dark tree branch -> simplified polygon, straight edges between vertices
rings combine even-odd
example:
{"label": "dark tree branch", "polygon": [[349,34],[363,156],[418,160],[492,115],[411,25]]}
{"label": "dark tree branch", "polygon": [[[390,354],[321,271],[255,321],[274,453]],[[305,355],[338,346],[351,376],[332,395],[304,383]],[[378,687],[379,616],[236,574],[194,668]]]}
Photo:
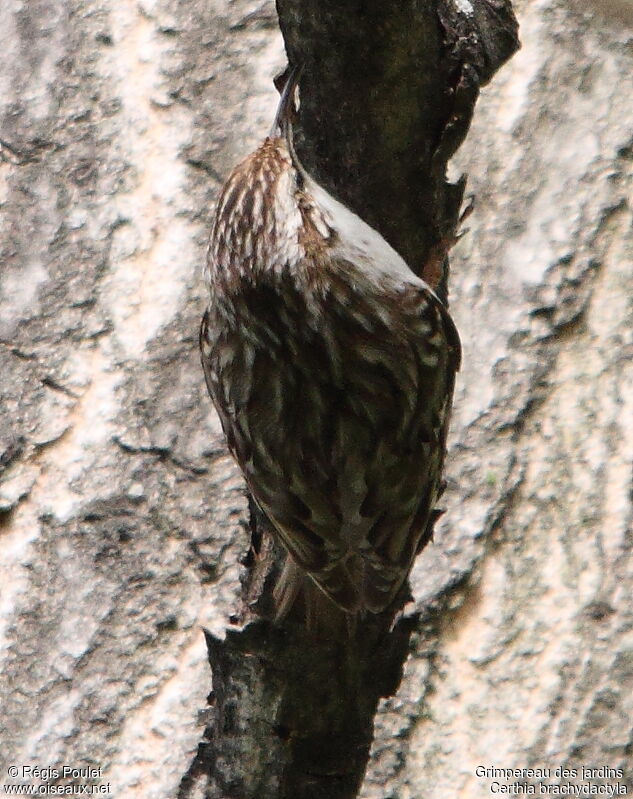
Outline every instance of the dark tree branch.
{"label": "dark tree branch", "polygon": [[[518,47],[517,26],[509,2],[488,0],[385,3],[377,0],[340,3],[333,0],[276,0],[290,63],[304,64],[297,149],[308,170],[333,193],[383,234],[417,272],[431,278],[443,295],[447,293],[447,260],[444,256],[445,244],[455,232],[465,184],[446,181],[446,165],[467,134],[479,89]],[[253,513],[253,547],[243,588],[244,606],[235,628],[228,631],[225,642],[208,636],[209,657],[213,672],[213,705],[206,738],[181,788],[181,797],[191,796],[194,784],[205,778],[207,799],[258,797],[346,799],[357,795],[366,766],[378,700],[396,691],[416,619],[393,621],[408,595],[405,590],[387,613],[361,621],[352,632],[341,625],[338,635],[320,636],[308,631],[297,617],[276,626],[267,619],[278,560],[262,519]]]}
{"label": "dark tree branch", "polygon": [[280,23],[291,63],[303,63],[301,123],[297,148],[309,171],[329,190],[380,232],[417,272],[422,274],[430,256],[455,229],[463,196],[463,183],[451,184],[446,179],[446,165],[468,132],[479,89],[518,47],[517,25],[509,2],[440,0],[436,3],[407,2],[386,4],[378,0],[359,0],[349,3],[278,0]]}

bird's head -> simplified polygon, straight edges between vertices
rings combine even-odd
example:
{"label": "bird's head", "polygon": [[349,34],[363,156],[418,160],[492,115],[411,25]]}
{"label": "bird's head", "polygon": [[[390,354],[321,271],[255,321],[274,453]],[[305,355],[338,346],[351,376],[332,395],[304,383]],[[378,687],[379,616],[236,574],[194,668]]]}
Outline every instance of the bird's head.
{"label": "bird's head", "polygon": [[299,243],[302,216],[297,199],[303,185],[303,171],[295,156],[292,140],[292,123],[296,110],[296,95],[301,69],[293,68],[288,72],[270,134],[259,148],[234,168],[219,196],[209,249],[209,265],[211,272],[238,275],[245,275],[263,270],[277,271],[300,260],[303,252]]}

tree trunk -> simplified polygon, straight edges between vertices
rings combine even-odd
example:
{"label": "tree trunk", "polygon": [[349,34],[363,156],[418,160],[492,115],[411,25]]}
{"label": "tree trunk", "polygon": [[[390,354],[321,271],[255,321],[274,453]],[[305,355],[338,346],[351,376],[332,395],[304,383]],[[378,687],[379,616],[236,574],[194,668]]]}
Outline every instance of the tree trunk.
{"label": "tree trunk", "polygon": [[[319,1],[278,0],[277,7],[290,63],[302,66],[298,151],[310,173],[381,232],[406,256],[416,271],[427,278],[427,263],[433,263],[432,286],[447,293],[446,241],[454,238],[465,184],[446,181],[447,162],[467,133],[479,87],[517,48],[515,21],[510,7],[501,5],[490,19],[486,0],[466,12],[448,4],[420,6],[416,3],[389,5],[379,2],[364,4],[362,13],[352,4]],[[261,551],[268,535],[262,514],[252,514],[254,545],[244,589],[246,609],[240,616],[240,628],[231,630],[224,641],[208,637],[214,691],[212,720],[182,795],[189,796],[198,776],[206,776],[208,799],[260,797],[349,799],[357,796],[366,768],[378,701],[393,694],[400,681],[416,617],[394,619],[409,596],[406,587],[393,605],[381,615],[355,618],[352,630],[341,621],[326,632],[307,629],[300,612],[282,623],[261,620],[259,614],[270,608],[277,558],[272,545]]]}
{"label": "tree trunk", "polygon": [[[199,277],[214,196],[232,164],[265,136],[277,100],[270,78],[285,64],[275,11],[271,3],[80,0],[8,1],[0,6],[0,205],[1,225],[0,308],[0,612],[1,669],[0,782],[97,782],[117,796],[212,796],[207,745],[195,749],[213,718],[203,711],[210,684],[205,637],[218,658],[230,617],[239,604],[239,560],[249,544],[247,500],[205,392],[197,354],[197,327],[206,297]],[[529,1],[518,7],[523,48],[484,91],[454,172],[466,171],[477,203],[469,231],[452,255],[449,298],[464,344],[449,450],[445,514],[411,574],[417,619],[400,627],[385,681],[349,701],[371,716],[373,702],[394,689],[407,646],[411,649],[397,693],[379,704],[373,745],[361,797],[489,797],[495,779],[476,768],[550,768],[542,783],[633,784],[629,762],[633,739],[633,638],[631,632],[633,393],[631,180],[633,153],[630,98],[633,89],[628,8]],[[291,1],[280,6],[291,55],[307,62],[300,153],[314,174],[383,233],[418,269],[457,215],[459,195],[433,171],[433,151],[449,156],[466,130],[440,136],[448,101],[428,71],[447,29],[468,14],[465,1],[454,19],[443,6],[434,32],[419,40],[414,25],[403,52],[419,64],[416,78],[391,44],[408,4],[354,48],[355,26],[333,25],[337,49],[330,51],[307,14],[298,17]],[[488,2],[476,16],[482,60],[463,31],[442,53],[457,54],[440,75],[458,89],[465,56],[484,83],[502,60],[485,20],[504,30],[503,8]],[[560,766],[623,769],[622,777],[557,776]],[[272,767],[287,750],[288,728],[278,726]],[[476,92],[467,69],[463,94],[466,120]],[[102,769],[91,777],[63,776],[62,766]],[[351,774],[357,775],[369,737],[363,735]],[[45,775],[22,771],[24,765],[58,770]],[[252,646],[264,628],[252,627]],[[375,80],[375,93],[359,93]]]}

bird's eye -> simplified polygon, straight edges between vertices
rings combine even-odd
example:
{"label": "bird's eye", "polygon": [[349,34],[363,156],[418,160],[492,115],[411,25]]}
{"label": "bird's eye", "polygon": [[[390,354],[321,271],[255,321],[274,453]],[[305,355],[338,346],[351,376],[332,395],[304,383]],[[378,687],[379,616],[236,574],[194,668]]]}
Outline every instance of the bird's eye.
{"label": "bird's eye", "polygon": [[296,176],[296,185],[297,189],[302,190],[303,190],[305,183],[304,177],[301,172],[297,171]]}

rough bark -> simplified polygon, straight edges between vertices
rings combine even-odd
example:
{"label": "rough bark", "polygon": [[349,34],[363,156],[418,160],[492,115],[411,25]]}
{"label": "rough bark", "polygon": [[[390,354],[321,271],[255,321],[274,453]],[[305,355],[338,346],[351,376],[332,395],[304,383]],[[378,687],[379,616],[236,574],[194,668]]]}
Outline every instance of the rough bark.
{"label": "rough bark", "polygon": [[[12,764],[99,766],[114,796],[174,797],[208,720],[200,715],[210,683],[202,625],[220,638],[237,602],[240,557],[248,542],[246,500],[205,395],[194,339],[205,296],[198,277],[213,200],[222,175],[265,134],[277,98],[270,81],[285,60],[271,4],[156,0],[132,4],[103,0],[0,4],[0,201],[1,229],[0,304],[1,465],[0,592],[1,647],[0,786]],[[381,704],[363,798],[490,796],[491,780],[475,776],[476,766],[620,766],[631,793],[633,644],[630,607],[633,443],[631,171],[631,55],[629,30],[586,0],[581,7],[530,0],[518,6],[523,48],[481,95],[472,129],[457,158],[478,201],[468,235],[453,253],[450,292],[465,351],[454,412],[444,516],[411,576],[418,613],[400,689]],[[204,796],[204,778],[189,782],[190,795]]]}
{"label": "rough bark", "polygon": [[509,3],[490,4],[487,0],[462,5],[452,2],[417,3],[412,0],[390,5],[377,1],[348,3],[277,0],[280,22],[290,62],[304,65],[298,150],[312,175],[383,234],[417,272],[422,273],[430,255],[456,227],[464,185],[446,181],[446,164],[466,136],[479,89],[517,48],[516,21]]}

